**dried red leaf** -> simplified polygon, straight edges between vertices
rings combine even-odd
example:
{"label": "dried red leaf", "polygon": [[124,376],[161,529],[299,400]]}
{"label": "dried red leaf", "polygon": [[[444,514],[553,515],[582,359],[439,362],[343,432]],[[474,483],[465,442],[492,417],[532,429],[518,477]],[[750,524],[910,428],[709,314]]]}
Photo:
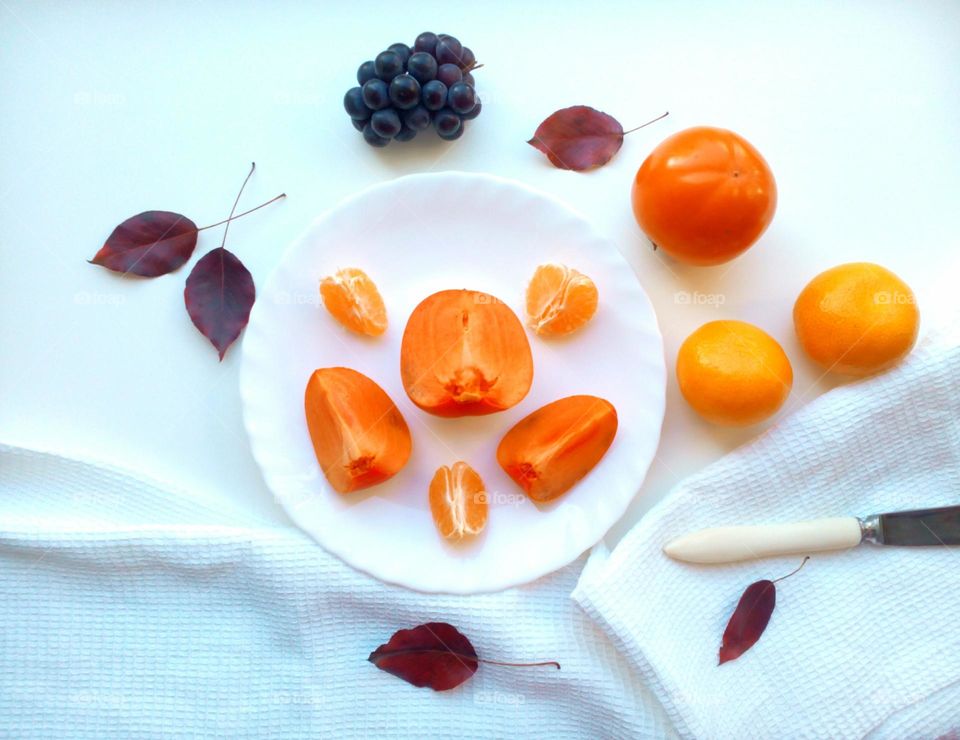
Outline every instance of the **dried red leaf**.
{"label": "dried red leaf", "polygon": [[418,687],[429,687],[436,691],[453,689],[472,677],[478,668],[479,661],[475,650],[469,640],[452,625],[440,622],[432,622],[396,632],[387,643],[383,644],[370,654],[368,660],[379,668],[400,678]]}
{"label": "dried red leaf", "polygon": [[186,308],[195,326],[213,344],[222,360],[228,348],[237,338],[248,322],[250,312],[255,300],[255,286],[250,272],[235,255],[221,246],[209,252],[197,262],[187,279],[184,294]]}
{"label": "dried red leaf", "polygon": [[418,687],[429,687],[436,691],[453,689],[472,677],[480,663],[513,667],[555,666],[559,670],[561,665],[554,661],[527,663],[513,663],[480,658],[469,640],[452,625],[440,622],[431,622],[409,629],[397,631],[388,642],[380,646],[369,655],[368,660],[379,668]]}
{"label": "dried red leaf", "polygon": [[155,277],[166,274],[182,266],[190,257],[196,245],[199,230],[194,222],[181,214],[164,211],[147,211],[129,218],[116,227],[91,262],[117,272],[148,277]]}
{"label": "dried red leaf", "polygon": [[772,581],[764,579],[750,584],[743,593],[725,629],[719,654],[719,664],[734,660],[752,647],[759,639],[767,627],[776,603],[776,583],[790,577],[800,570],[810,557],[806,557],[797,569],[786,575]]}
{"label": "dried red leaf", "polygon": [[537,129],[534,136],[528,143],[544,153],[555,166],[562,169],[581,171],[604,165],[613,157],[622,145],[624,132],[620,123],[611,116],[588,106],[574,106],[557,111],[545,119]]}

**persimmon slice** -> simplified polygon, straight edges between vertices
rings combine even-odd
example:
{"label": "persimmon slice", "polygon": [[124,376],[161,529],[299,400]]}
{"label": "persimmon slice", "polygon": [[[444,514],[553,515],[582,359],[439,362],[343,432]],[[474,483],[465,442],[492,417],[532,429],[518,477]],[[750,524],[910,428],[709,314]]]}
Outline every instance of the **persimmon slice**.
{"label": "persimmon slice", "polygon": [[387,315],[384,302],[375,284],[364,271],[357,268],[345,268],[337,271],[334,275],[323,278],[320,283],[320,294],[326,308],[337,321],[347,328],[359,334],[371,336],[379,336],[387,330]]}
{"label": "persimmon slice", "polygon": [[617,431],[618,421],[615,408],[607,400],[589,395],[576,395],[557,400],[542,407],[522,419],[505,434],[497,448],[497,460],[506,473],[536,502],[552,501],[567,491],[586,475],[602,458],[612,443]]}
{"label": "persimmon slice", "polygon": [[306,420],[318,462],[331,486],[342,494],[369,487],[387,480],[404,467],[411,453],[412,441],[408,427],[401,413],[385,391],[372,379],[352,369],[341,367],[315,369],[308,382],[305,394]]}
{"label": "persimmon slice", "polygon": [[402,382],[409,397],[418,407],[434,415],[448,417],[491,414],[510,408],[520,402],[529,391],[533,377],[533,363],[529,343],[522,325],[512,310],[501,301],[485,293],[471,290],[445,290],[429,296],[416,307],[409,318],[402,338],[400,364]]}
{"label": "persimmon slice", "polygon": [[457,540],[479,534],[485,526],[488,513],[488,502],[484,484],[480,476],[465,462],[459,461],[450,466],[441,466],[436,472],[429,486],[429,501],[432,515],[439,532],[445,539]]}

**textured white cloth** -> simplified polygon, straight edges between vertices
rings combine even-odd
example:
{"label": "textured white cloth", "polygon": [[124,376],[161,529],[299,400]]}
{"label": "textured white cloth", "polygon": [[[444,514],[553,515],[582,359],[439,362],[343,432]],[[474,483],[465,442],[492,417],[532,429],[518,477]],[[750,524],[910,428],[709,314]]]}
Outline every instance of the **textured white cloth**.
{"label": "textured white cloth", "polygon": [[[221,737],[229,738],[364,737],[657,737],[669,732],[665,715],[606,637],[569,598],[584,560],[526,587],[474,597],[424,595],[379,583],[339,562],[294,528],[268,527],[239,514],[205,508],[191,497],[110,468],[16,448],[0,447],[0,737],[84,738]],[[463,630],[483,657],[505,660],[558,659],[563,669],[482,666],[471,681],[443,694],[415,688],[367,663],[367,655],[395,631],[427,621],[448,621]]]}
{"label": "textured white cloth", "polygon": [[717,666],[717,652],[724,627],[744,588],[756,579],[780,577],[800,564],[800,556],[721,566],[695,566],[672,561],[661,553],[662,544],[683,533],[713,525],[796,521],[823,516],[856,515],[960,503],[960,351],[955,336],[942,335],[937,342],[926,342],[892,372],[829,392],[786,419],[763,436],[682,483],[629,533],[612,554],[594,552],[573,596],[632,661],[663,704],[681,735],[710,738],[933,737],[960,729],[960,549],[862,546],[851,551],[815,555],[800,574],[778,584],[777,605],[765,633],[754,647],[737,661]]}

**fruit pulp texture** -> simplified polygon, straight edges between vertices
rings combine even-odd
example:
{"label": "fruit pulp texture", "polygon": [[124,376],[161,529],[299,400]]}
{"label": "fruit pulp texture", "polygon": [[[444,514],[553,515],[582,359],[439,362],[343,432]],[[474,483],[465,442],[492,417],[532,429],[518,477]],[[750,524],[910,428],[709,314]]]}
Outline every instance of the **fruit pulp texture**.
{"label": "fruit pulp texture", "polygon": [[560,399],[540,408],[521,420],[505,434],[497,449],[497,460],[506,473],[536,502],[550,501],[565,493],[595,467],[613,442],[617,430],[618,420],[615,407],[604,399],[587,395],[577,395]]}
{"label": "fruit pulp texture", "polygon": [[309,379],[305,394],[305,409],[307,424],[318,462],[332,487],[343,494],[382,483],[401,470],[409,459],[412,447],[411,435],[402,414],[384,390],[370,378],[350,368],[332,367],[315,370]]}
{"label": "fruit pulp texture", "polygon": [[387,316],[384,302],[375,284],[366,273],[357,268],[345,268],[323,279],[320,284],[320,292],[325,307],[336,320],[347,328],[359,334],[374,336],[382,335],[387,329]]}
{"label": "fruit pulp texture", "polygon": [[558,336],[571,333],[586,324],[593,316],[597,309],[599,296],[596,286],[590,278],[577,270],[558,264],[546,264],[538,267],[527,288],[526,305],[528,324],[537,334],[544,336]]}
{"label": "fruit pulp texture", "polygon": [[490,414],[510,408],[520,402],[529,391],[533,377],[533,360],[526,334],[518,318],[507,305],[486,293],[470,290],[446,290],[431,295],[416,307],[408,320],[401,343],[401,378],[408,396],[421,409],[437,416],[453,417]]}
{"label": "fruit pulp texture", "polygon": [[450,466],[441,466],[436,472],[429,486],[429,500],[432,516],[440,534],[446,539],[457,540],[478,535],[485,526],[488,513],[488,501],[484,484],[480,476],[465,462],[459,461]]}

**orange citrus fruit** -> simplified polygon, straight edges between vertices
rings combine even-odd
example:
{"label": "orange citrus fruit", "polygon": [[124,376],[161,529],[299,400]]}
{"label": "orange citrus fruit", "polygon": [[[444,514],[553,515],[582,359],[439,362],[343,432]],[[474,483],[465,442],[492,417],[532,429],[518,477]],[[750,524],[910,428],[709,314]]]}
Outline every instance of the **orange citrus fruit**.
{"label": "orange citrus fruit", "polygon": [[527,288],[526,295],[526,312],[529,326],[539,335],[554,336],[568,334],[583,326],[593,317],[598,305],[598,290],[591,279],[577,270],[558,264],[543,264],[537,268]]}
{"label": "orange citrus fruit", "polygon": [[709,421],[726,426],[744,426],[760,422],[775,413],[785,401],[792,387],[793,375],[789,360],[780,345],[765,332],[753,325],[741,321],[726,320],[709,322],[692,333],[682,344],[677,357],[676,372],[681,394],[696,412]]}
{"label": "orange citrus fruit", "polygon": [[916,340],[919,327],[919,313],[913,291],[896,274],[876,264],[862,262],[839,265],[816,276],[801,292],[794,306],[794,322],[799,341],[811,358],[826,369],[847,375],[862,376],[889,368],[909,353]]}
{"label": "orange citrus fruit", "polygon": [[429,501],[432,515],[439,532],[444,538],[456,540],[479,534],[485,526],[488,513],[487,493],[481,477],[465,462],[459,461],[450,466],[441,466],[436,472],[429,486]]}
{"label": "orange citrus fruit", "polygon": [[372,336],[382,335],[387,327],[387,316],[384,302],[374,282],[359,268],[346,268],[337,271],[334,275],[323,278],[320,284],[320,292],[324,305],[337,321],[347,328],[357,333]]}

